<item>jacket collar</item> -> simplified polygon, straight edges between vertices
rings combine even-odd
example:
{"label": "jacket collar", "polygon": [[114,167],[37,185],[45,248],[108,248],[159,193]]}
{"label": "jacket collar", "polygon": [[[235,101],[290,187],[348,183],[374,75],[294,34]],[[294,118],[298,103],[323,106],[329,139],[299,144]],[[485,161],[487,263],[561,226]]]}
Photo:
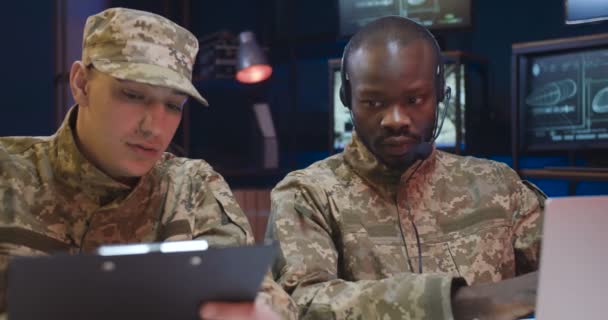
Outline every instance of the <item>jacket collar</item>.
{"label": "jacket collar", "polygon": [[[134,188],[115,180],[102,171],[84,157],[78,147],[75,140],[75,131],[76,119],[78,111],[77,105],[70,109],[61,126],[52,138],[51,146],[50,159],[51,164],[58,180],[68,187],[82,192],[86,197],[102,206],[111,202],[122,200],[128,196]],[[135,189],[147,178],[149,174],[141,178]]]}
{"label": "jacket collar", "polygon": [[403,181],[407,180],[410,176],[418,172],[427,171],[435,161],[437,152],[434,146],[431,154],[426,160],[418,160],[405,170],[396,170],[390,168],[376,158],[363,143],[354,132],[352,140],[346,147],[344,153],[345,162],[351,167],[356,174],[381,193],[394,199],[399,185]]}

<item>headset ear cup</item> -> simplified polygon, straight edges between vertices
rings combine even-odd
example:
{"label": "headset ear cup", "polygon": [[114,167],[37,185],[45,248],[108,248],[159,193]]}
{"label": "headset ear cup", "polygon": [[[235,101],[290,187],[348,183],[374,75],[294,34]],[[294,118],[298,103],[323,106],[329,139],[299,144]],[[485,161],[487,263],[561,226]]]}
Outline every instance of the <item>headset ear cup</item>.
{"label": "headset ear cup", "polygon": [[339,93],[342,104],[349,109],[351,109],[351,96],[349,79],[348,79],[346,67],[347,63],[346,60],[348,56],[350,49],[350,40],[346,45],[341,60],[340,71],[341,81],[341,85]]}
{"label": "headset ear cup", "polygon": [[343,84],[340,88],[339,95],[341,101],[344,106],[350,109],[350,102],[347,96],[345,87]]}
{"label": "headset ear cup", "polygon": [[440,63],[439,68],[439,72],[437,76],[436,86],[437,92],[436,91],[437,102],[439,103],[444,101],[445,99],[445,94],[446,90],[445,83],[444,66],[445,67],[443,63]]}

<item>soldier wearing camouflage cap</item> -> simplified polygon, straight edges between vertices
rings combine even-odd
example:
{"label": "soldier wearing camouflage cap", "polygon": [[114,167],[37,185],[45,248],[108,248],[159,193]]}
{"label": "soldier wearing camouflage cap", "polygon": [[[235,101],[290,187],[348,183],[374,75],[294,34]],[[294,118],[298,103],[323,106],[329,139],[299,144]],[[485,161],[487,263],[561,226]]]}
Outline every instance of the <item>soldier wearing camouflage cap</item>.
{"label": "soldier wearing camouflage cap", "polygon": [[[121,8],[112,8],[90,17],[87,21],[84,32],[82,61],[76,61],[70,70],[70,86],[76,105],[70,110],[58,131],[51,137],[0,137],[0,313],[5,312],[6,269],[10,256],[41,255],[64,251],[72,253],[91,252],[101,245],[106,244],[184,240],[197,238],[206,239],[213,247],[252,244],[253,238],[248,221],[236,202],[226,182],[205,161],[180,158],[165,152],[181,120],[182,110],[188,96],[208,104],[191,83],[192,69],[198,49],[198,41],[190,32],[163,17],[147,12]],[[256,305],[221,303],[207,305],[200,311],[210,318],[232,315],[266,319],[280,316],[287,319],[295,318],[295,306],[290,298],[271,278],[266,277]]]}
{"label": "soldier wearing camouflage cap", "polygon": [[536,187],[519,179],[515,172],[502,163],[450,154],[433,148],[433,132],[437,126],[437,105],[445,96],[439,48],[432,35],[417,23],[402,17],[385,17],[368,24],[353,37],[345,49],[342,66],[343,78],[342,99],[352,112],[355,134],[345,151],[290,174],[272,190],[272,210],[266,237],[280,241],[280,258],[274,268],[275,278],[297,302],[301,319],[515,319],[532,311],[537,277],[535,271],[538,265],[542,212],[545,197]]}

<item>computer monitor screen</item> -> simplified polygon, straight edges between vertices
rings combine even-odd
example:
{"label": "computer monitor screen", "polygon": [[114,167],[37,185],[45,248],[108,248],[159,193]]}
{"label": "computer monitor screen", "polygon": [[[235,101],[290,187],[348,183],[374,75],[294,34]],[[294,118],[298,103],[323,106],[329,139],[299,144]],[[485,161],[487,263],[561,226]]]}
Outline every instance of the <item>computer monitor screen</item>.
{"label": "computer monitor screen", "polygon": [[339,91],[342,83],[341,73],[339,65],[339,61],[334,61],[332,67],[332,62],[330,62],[330,72],[332,73],[331,80],[331,90],[332,102],[330,107],[331,111],[330,113],[332,117],[333,129],[331,136],[332,152],[338,152],[342,151],[352,138],[353,126],[351,116],[349,110],[342,103],[339,96]]}
{"label": "computer monitor screen", "polygon": [[[441,130],[435,142],[437,147],[447,149],[460,147],[460,151],[464,149],[465,126],[466,93],[465,86],[465,68],[463,64],[445,64],[445,71],[446,86],[449,86],[451,90],[451,99],[445,103],[439,103],[439,123],[441,123],[441,116],[446,112]],[[461,145],[457,147],[457,128],[460,127],[461,135]],[[457,122],[457,112],[456,105],[459,99],[460,105],[460,123]],[[447,104],[447,111],[443,110]]]}
{"label": "computer monitor screen", "polygon": [[600,21],[603,20],[608,20],[608,2],[605,0],[565,0],[564,4],[565,8],[566,22],[568,24],[576,24]]}
{"label": "computer monitor screen", "polygon": [[348,36],[354,34],[359,28],[372,21],[380,17],[390,15],[397,15],[410,18],[433,30],[471,27],[471,0],[339,0],[340,34],[344,36]]}
{"label": "computer monitor screen", "polygon": [[530,55],[522,66],[522,77],[520,101],[522,119],[521,134],[524,145],[531,149],[572,149],[593,148],[603,144],[608,145],[608,48],[595,48],[574,50],[563,52]]}

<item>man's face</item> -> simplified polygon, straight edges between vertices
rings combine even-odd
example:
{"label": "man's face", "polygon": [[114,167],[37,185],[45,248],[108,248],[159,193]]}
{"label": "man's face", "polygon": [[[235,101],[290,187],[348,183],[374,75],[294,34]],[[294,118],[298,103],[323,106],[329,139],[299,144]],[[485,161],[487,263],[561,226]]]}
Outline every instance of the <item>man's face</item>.
{"label": "man's face", "polygon": [[169,145],[181,120],[183,106],[188,96],[171,89],[129,81],[119,80],[93,69],[88,71],[87,96],[86,103],[79,106],[77,133],[79,144],[86,157],[108,175],[119,180],[127,180],[145,175],[155,165]]}
{"label": "man's face", "polygon": [[404,169],[409,166],[408,155],[416,144],[431,138],[434,123],[436,103],[435,86],[436,59],[433,46],[421,40],[415,40],[404,47],[392,41],[384,46],[368,47],[363,46],[352,53],[348,62],[347,70],[351,81],[352,99],[351,103],[357,134],[365,145],[381,162],[394,169]]}

